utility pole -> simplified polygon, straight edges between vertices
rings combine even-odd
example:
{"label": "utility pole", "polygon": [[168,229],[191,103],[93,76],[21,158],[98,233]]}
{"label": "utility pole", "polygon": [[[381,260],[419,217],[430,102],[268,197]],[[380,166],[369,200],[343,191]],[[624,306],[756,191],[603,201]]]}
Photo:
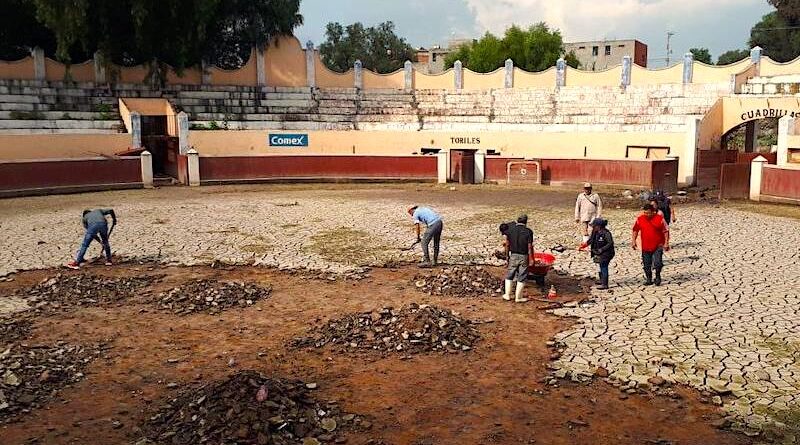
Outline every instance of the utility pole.
{"label": "utility pole", "polygon": [[666,66],[669,67],[670,63],[670,57],[672,53],[671,46],[671,39],[676,33],[673,31],[667,31],[667,35],[666,54]]}

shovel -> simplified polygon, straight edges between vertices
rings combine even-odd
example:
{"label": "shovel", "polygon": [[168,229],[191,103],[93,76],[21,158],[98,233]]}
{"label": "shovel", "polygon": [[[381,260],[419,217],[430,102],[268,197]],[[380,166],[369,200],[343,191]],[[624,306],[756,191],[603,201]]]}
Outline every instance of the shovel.
{"label": "shovel", "polygon": [[417,239],[419,240],[414,241],[409,247],[405,248],[400,248],[401,251],[409,251],[414,249],[421,241],[421,240]]}

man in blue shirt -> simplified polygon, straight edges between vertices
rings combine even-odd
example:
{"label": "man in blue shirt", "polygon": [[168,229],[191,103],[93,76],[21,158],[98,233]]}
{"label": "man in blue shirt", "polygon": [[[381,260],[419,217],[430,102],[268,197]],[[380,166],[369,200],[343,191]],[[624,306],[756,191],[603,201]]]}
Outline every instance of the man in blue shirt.
{"label": "man in blue shirt", "polygon": [[[417,238],[417,242],[421,241],[424,260],[419,266],[425,268],[437,265],[440,247],[441,236],[443,228],[443,224],[441,216],[428,207],[414,206],[407,210],[414,220]],[[434,249],[433,263],[430,262],[429,245],[433,239]],[[421,238],[421,224],[426,224],[426,229],[424,234]]]}
{"label": "man in blue shirt", "polygon": [[83,211],[82,222],[85,232],[84,239],[78,252],[75,259],[65,266],[71,269],[79,269],[84,260],[84,256],[91,242],[96,239],[102,244],[106,257],[106,266],[112,265],[112,255],[108,237],[109,231],[106,216],[112,217],[112,224],[116,225],[117,221],[115,213],[113,209],[87,209]]}

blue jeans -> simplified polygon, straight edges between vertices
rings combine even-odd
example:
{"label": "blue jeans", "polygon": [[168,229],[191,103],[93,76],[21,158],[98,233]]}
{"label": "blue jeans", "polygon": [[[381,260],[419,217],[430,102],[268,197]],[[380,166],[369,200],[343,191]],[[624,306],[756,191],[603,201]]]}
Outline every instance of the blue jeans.
{"label": "blue jeans", "polygon": [[108,261],[112,259],[110,246],[108,236],[108,228],[107,223],[103,222],[90,224],[87,229],[81,246],[76,257],[76,262],[79,264],[83,262],[85,254],[89,246],[98,234],[99,235]]}
{"label": "blue jeans", "polygon": [[601,283],[606,286],[608,285],[609,277],[609,269],[610,261],[606,262],[600,262],[599,265],[600,270],[599,274]]}

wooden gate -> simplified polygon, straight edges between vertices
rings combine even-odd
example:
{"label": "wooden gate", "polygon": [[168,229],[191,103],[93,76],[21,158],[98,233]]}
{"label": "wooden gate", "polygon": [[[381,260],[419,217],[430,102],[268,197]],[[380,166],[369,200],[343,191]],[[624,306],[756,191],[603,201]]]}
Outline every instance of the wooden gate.
{"label": "wooden gate", "polygon": [[700,150],[698,153],[697,178],[697,186],[702,189],[718,188],[720,179],[721,165],[727,163],[736,163],[737,159],[738,151],[734,150]]}
{"label": "wooden gate", "polygon": [[719,193],[720,199],[749,199],[751,165],[748,163],[737,163],[735,164],[722,164],[720,170]]}
{"label": "wooden gate", "polygon": [[474,184],[475,156],[476,150],[460,150],[450,150],[450,174],[448,179],[463,184]]}

